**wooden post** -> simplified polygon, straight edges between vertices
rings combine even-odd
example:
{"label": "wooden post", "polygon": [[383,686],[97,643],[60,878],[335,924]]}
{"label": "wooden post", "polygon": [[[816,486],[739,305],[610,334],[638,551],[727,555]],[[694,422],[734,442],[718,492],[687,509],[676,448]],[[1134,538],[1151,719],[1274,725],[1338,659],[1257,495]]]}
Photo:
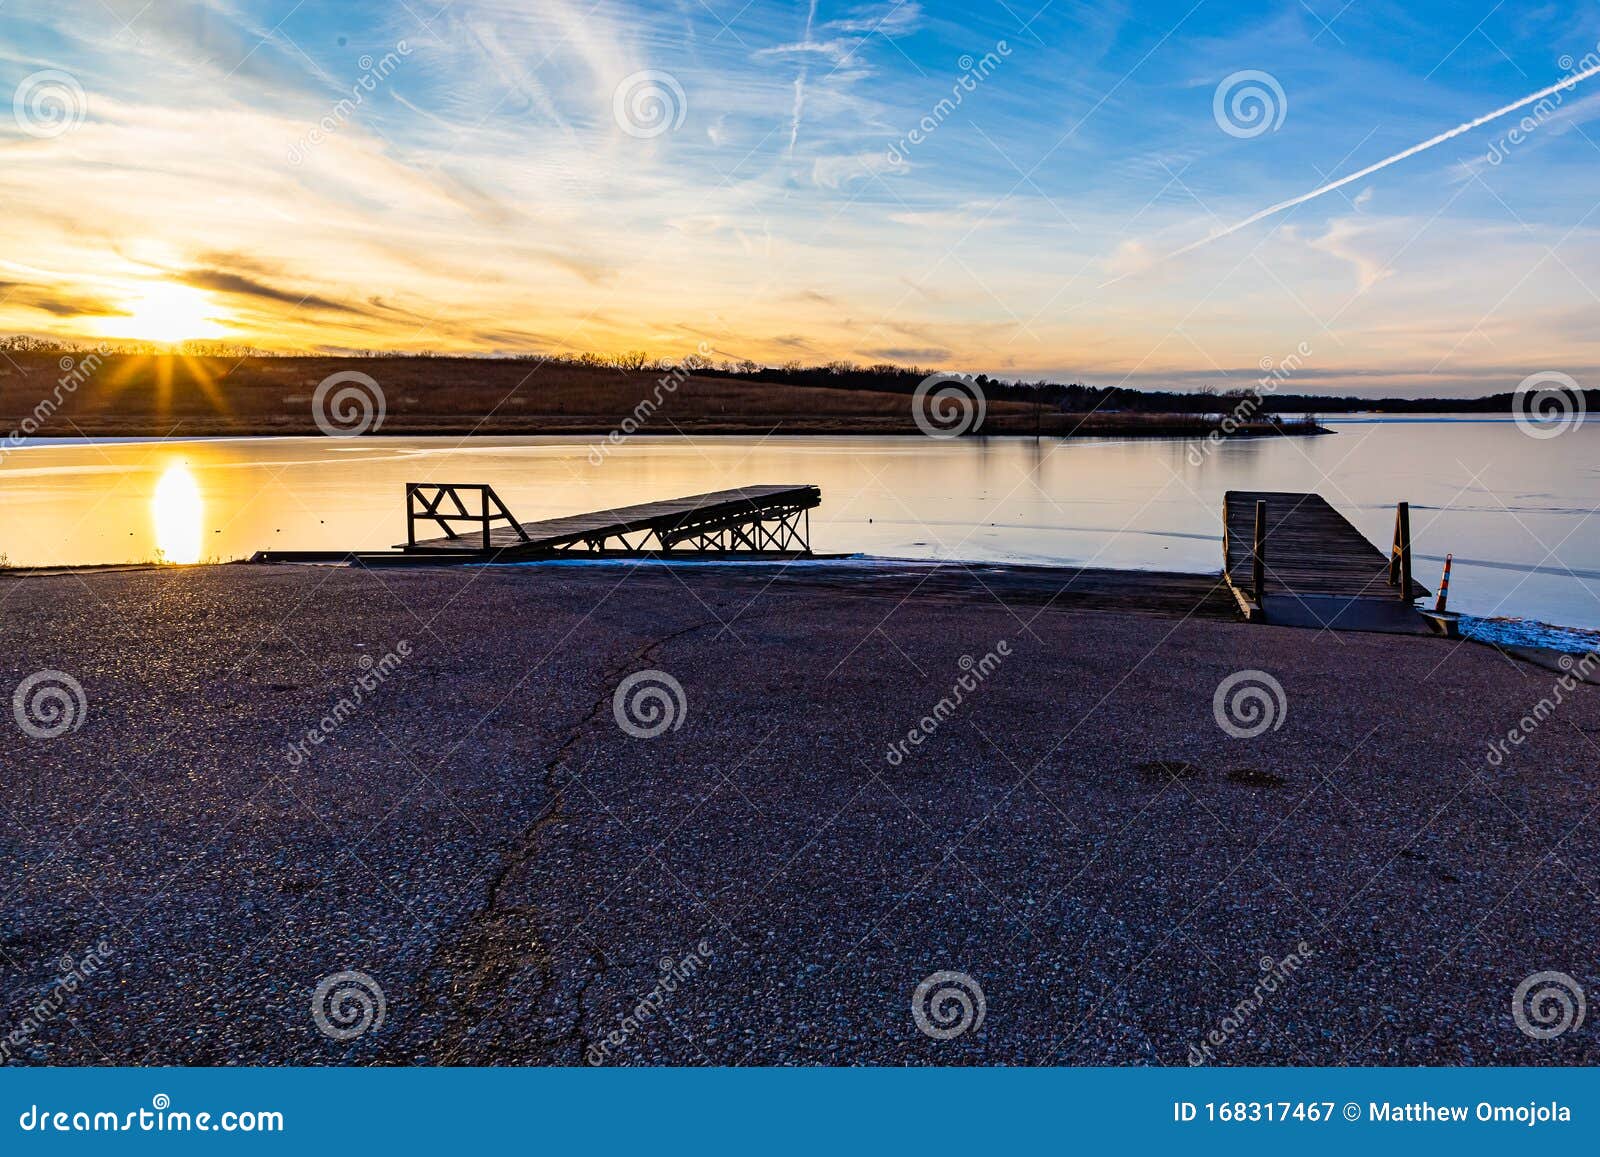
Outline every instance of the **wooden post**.
{"label": "wooden post", "polygon": [[1224,565],[1223,569],[1224,577],[1231,580],[1230,567],[1231,567],[1229,521],[1230,505],[1226,492],[1223,498],[1223,535]]}
{"label": "wooden post", "polygon": [[1253,556],[1253,590],[1255,602],[1259,606],[1264,606],[1265,562],[1267,503],[1263,500],[1258,500],[1256,504]]}
{"label": "wooden post", "polygon": [[416,542],[415,523],[415,508],[414,499],[416,490],[415,485],[407,483],[405,488],[406,498],[408,546],[415,546]]}
{"label": "wooden post", "polygon": [[1408,603],[1412,601],[1412,547],[1409,520],[1409,503],[1402,501],[1397,504],[1396,527],[1396,538],[1391,559],[1391,581],[1397,582],[1400,601]]}
{"label": "wooden post", "polygon": [[480,489],[482,522],[482,540],[483,550],[487,551],[491,549],[491,542],[489,504],[489,487],[485,486]]}
{"label": "wooden post", "polygon": [[1400,560],[1399,556],[1401,537],[1400,514],[1398,505],[1388,564],[1388,585],[1395,587],[1399,582]]}

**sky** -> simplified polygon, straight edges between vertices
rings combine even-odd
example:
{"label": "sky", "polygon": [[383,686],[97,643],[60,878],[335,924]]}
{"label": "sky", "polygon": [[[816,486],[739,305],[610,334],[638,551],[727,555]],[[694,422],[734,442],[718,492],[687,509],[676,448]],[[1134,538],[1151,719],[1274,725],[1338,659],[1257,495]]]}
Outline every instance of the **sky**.
{"label": "sky", "polygon": [[[1287,391],[1463,396],[1511,389],[1531,373],[1557,371],[1600,386],[1600,74],[1386,165],[1384,160],[1600,64],[1600,3],[1183,0],[1145,3],[991,0],[837,3],[826,0],[451,0],[0,0],[0,174],[0,332],[69,338],[215,339],[287,350],[391,349],[486,353],[595,351],[812,363],[841,359],[1110,385],[1240,388],[1281,366]],[[1306,200],[1302,196],[1375,165],[1372,173]]]}

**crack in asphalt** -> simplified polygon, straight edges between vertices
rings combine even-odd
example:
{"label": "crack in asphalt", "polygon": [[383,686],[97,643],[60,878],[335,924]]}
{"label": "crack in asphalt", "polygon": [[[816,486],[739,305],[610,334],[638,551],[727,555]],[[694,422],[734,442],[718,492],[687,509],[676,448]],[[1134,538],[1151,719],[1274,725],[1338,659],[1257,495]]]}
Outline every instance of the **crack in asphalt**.
{"label": "crack in asphalt", "polygon": [[483,904],[463,919],[456,934],[443,939],[420,978],[419,1006],[423,1018],[442,1017],[440,1028],[425,1040],[397,1044],[383,1059],[397,1063],[415,1063],[415,1056],[425,1055],[445,1064],[540,1063],[565,1046],[574,1046],[580,1058],[586,1049],[584,1000],[590,986],[613,966],[600,946],[588,940],[587,967],[573,991],[574,1014],[571,1026],[553,1036],[517,1039],[509,1045],[484,1032],[498,1012],[512,1002],[511,992],[527,984],[532,991],[515,999],[519,1007],[536,1007],[557,990],[553,954],[542,944],[535,929],[537,912],[531,905],[505,902],[510,883],[542,853],[546,829],[566,818],[560,770],[590,727],[608,711],[617,681],[647,661],[666,644],[695,631],[722,625],[714,618],[656,638],[604,672],[602,691],[542,766],[541,781],[548,803],[515,840],[488,884]]}

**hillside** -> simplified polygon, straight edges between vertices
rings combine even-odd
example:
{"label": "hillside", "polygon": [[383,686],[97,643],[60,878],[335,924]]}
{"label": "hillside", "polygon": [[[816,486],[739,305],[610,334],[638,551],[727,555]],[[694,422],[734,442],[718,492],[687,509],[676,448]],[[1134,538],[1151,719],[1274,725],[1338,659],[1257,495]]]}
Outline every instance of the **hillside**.
{"label": "hillside", "polygon": [[[30,436],[160,436],[317,434],[314,399],[319,385],[332,375],[360,373],[376,382],[385,413],[379,430],[386,434],[517,434],[606,433],[631,420],[643,433],[916,433],[911,397],[903,391],[788,384],[764,380],[509,359],[388,357],[264,357],[226,358],[108,354],[11,353],[0,365],[0,424]],[[1214,420],[1183,415],[1060,412],[1053,406],[990,397],[983,432],[997,434],[1204,434],[1215,427]],[[376,396],[364,383],[349,380],[351,410],[331,423],[342,430],[361,420],[358,399]]]}

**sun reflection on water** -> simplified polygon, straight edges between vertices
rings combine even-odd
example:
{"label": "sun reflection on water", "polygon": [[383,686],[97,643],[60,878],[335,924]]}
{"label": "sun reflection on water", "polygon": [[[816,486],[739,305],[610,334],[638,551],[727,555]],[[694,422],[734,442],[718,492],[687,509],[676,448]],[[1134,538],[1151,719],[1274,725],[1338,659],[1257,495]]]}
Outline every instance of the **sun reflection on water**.
{"label": "sun reflection on water", "polygon": [[162,559],[168,563],[187,564],[199,562],[201,552],[201,537],[204,507],[198,485],[193,475],[183,462],[174,462],[165,470],[156,487],[152,502],[156,544]]}

